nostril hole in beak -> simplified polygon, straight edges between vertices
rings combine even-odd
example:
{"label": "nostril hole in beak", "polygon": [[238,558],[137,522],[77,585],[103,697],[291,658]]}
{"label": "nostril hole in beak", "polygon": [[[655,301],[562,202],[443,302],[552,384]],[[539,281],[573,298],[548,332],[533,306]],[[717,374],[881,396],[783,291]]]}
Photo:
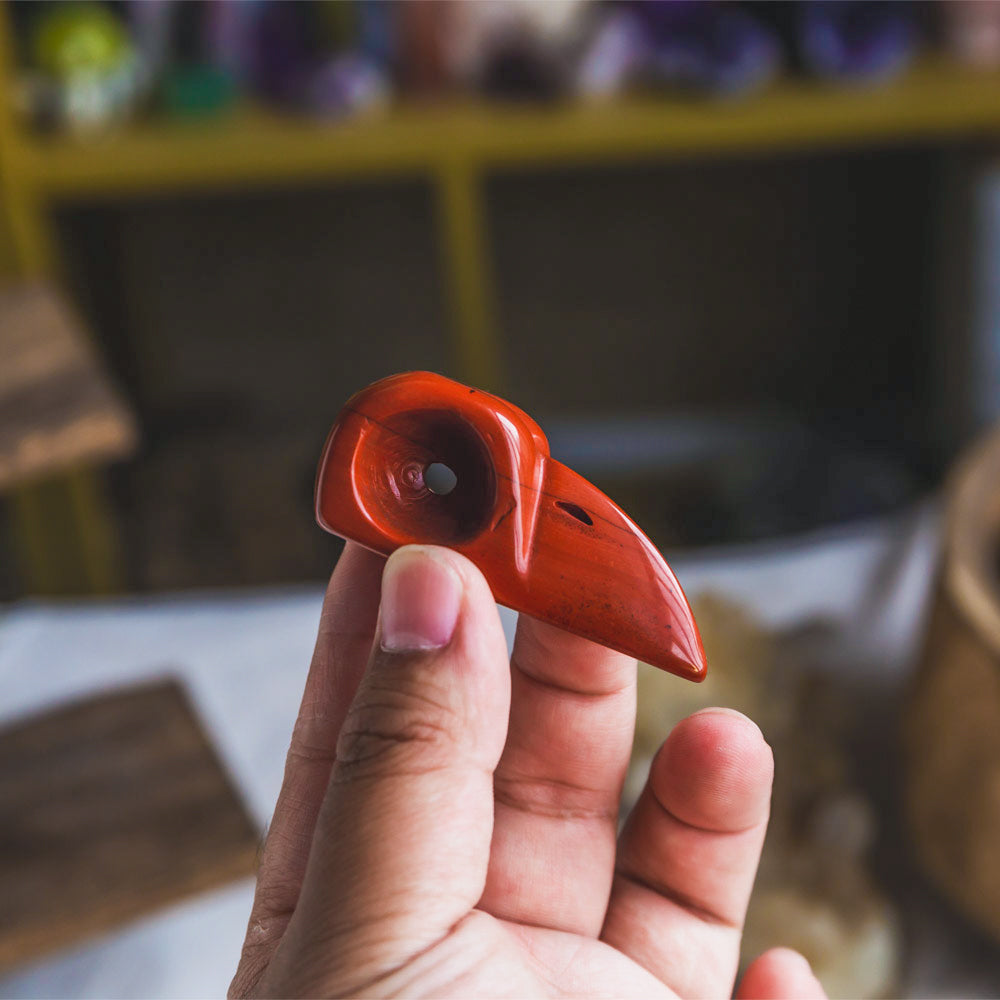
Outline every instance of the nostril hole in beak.
{"label": "nostril hole in beak", "polygon": [[582,508],[575,504],[564,501],[556,501],[556,506],[581,522],[589,526],[593,526],[593,521],[589,514]]}
{"label": "nostril hole in beak", "polygon": [[430,492],[440,496],[446,496],[454,490],[457,484],[457,476],[453,470],[444,463],[435,462],[429,464],[424,471],[424,482]]}

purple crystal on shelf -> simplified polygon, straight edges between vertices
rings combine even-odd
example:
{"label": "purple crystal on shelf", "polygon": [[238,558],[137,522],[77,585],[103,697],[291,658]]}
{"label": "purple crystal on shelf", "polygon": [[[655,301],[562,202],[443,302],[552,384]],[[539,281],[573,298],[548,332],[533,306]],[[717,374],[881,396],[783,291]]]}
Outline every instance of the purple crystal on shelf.
{"label": "purple crystal on shelf", "polygon": [[307,108],[323,116],[333,117],[381,105],[387,101],[390,89],[388,81],[374,61],[360,54],[348,52],[330,58],[314,71],[308,82],[305,97]]}
{"label": "purple crystal on shelf", "polygon": [[330,40],[321,19],[322,9],[318,4],[299,2],[268,2],[261,4],[257,14],[254,35],[252,79],[257,92],[270,100],[327,117],[335,117],[385,102],[390,92],[390,76],[375,56],[383,56],[391,50],[393,41],[388,30],[390,23],[371,5],[360,5],[359,29],[350,39]]}
{"label": "purple crystal on shelf", "polygon": [[782,67],[782,52],[777,35],[745,9],[709,0],[654,0],[634,4],[631,8],[643,26],[648,39],[645,73],[652,80],[729,94],[752,91],[771,81]]}
{"label": "purple crystal on shelf", "polygon": [[806,68],[821,76],[866,80],[890,78],[906,68],[914,53],[917,42],[917,32],[910,4],[897,0],[811,0],[799,7],[798,39],[802,62]]}

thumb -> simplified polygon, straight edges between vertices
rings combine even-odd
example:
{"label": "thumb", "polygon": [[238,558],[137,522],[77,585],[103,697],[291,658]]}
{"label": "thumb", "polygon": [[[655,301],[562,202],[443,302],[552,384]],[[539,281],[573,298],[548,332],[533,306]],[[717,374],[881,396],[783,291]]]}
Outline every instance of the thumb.
{"label": "thumb", "polygon": [[[383,571],[379,623],[371,658],[341,732],[329,785],[317,824],[300,902],[286,936],[292,956],[275,955],[276,973],[293,973],[297,993],[328,989],[353,992],[437,942],[476,904],[484,889],[493,824],[493,773],[505,742],[510,700],[510,680],[506,644],[493,598],[483,577],[470,561],[448,549],[409,545],[392,554]],[[285,993],[290,979],[278,978]]]}

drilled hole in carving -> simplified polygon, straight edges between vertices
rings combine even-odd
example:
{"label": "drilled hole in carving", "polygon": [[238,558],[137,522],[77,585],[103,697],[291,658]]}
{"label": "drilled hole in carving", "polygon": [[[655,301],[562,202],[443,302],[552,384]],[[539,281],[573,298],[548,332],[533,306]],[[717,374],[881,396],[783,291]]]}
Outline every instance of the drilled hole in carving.
{"label": "drilled hole in carving", "polygon": [[456,473],[446,464],[439,462],[431,462],[424,471],[424,481],[428,489],[437,496],[446,496],[454,490],[458,481]]}
{"label": "drilled hole in carving", "polygon": [[589,526],[593,526],[593,521],[589,514],[582,508],[575,504],[564,501],[556,501],[556,506],[581,522]]}

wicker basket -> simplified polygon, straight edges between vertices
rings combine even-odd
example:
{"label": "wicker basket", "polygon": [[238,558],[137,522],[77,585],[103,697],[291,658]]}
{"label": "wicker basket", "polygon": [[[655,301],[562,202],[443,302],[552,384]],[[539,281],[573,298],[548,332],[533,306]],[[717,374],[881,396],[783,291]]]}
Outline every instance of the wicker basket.
{"label": "wicker basket", "polygon": [[904,738],[907,761],[906,810],[918,857],[931,878],[967,915],[1000,940],[1000,432],[994,432],[960,461],[949,489],[943,562],[920,665],[905,714]]}

